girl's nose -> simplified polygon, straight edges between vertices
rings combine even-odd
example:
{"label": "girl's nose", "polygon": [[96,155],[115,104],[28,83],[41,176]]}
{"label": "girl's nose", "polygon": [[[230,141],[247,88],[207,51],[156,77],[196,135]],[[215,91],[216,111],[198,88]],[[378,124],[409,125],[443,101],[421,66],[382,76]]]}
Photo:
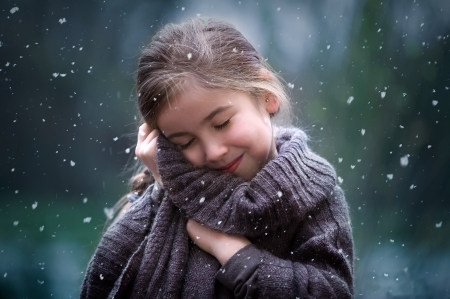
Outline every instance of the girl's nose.
{"label": "girl's nose", "polygon": [[216,140],[210,140],[205,144],[204,148],[205,152],[205,157],[207,162],[214,162],[218,161],[226,154],[228,150],[226,146],[221,142]]}

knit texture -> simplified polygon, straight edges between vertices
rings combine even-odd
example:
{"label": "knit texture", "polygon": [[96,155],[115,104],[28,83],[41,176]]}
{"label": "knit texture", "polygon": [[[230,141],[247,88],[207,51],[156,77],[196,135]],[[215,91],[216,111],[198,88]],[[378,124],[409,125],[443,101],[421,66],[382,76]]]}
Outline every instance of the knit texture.
{"label": "knit texture", "polygon": [[[272,160],[249,182],[230,174],[194,167],[184,159],[175,146],[162,136],[158,137],[158,165],[165,191],[156,184],[152,186],[123,218],[109,228],[102,239],[88,267],[80,298],[293,298],[297,297],[336,298],[350,298],[353,291],[353,244],[348,210],[342,190],[336,185],[336,176],[333,168],[327,161],[313,153],[307,146],[307,136],[300,129],[279,129],[276,134],[278,156]],[[246,236],[253,243],[236,254],[222,267],[214,257],[201,250],[189,240],[185,227],[189,218],[222,232]]]}

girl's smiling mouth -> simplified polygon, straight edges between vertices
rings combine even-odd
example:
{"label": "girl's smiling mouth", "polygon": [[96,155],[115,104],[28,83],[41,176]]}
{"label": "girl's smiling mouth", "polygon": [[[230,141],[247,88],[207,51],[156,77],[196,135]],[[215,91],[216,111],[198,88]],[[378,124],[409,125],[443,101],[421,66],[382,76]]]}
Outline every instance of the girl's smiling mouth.
{"label": "girl's smiling mouth", "polygon": [[223,167],[216,169],[223,172],[233,173],[239,166],[242,160],[243,156],[243,154],[228,164]]}

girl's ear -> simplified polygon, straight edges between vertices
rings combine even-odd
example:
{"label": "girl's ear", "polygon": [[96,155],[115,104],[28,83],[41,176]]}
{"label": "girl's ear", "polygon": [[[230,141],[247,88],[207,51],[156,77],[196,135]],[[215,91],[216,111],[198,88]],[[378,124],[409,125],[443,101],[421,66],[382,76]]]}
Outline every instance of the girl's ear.
{"label": "girl's ear", "polygon": [[[273,94],[269,92],[266,92],[264,96],[264,106],[266,111],[272,116],[278,111],[279,107],[279,99]],[[265,81],[270,81],[268,82],[274,81],[274,77],[273,74],[266,69],[265,70],[264,68],[260,70],[260,78],[261,78]]]}
{"label": "girl's ear", "polygon": [[265,97],[265,100],[264,105],[265,109],[271,116],[275,114],[278,111],[279,107],[279,99],[274,95],[270,93],[267,93]]}

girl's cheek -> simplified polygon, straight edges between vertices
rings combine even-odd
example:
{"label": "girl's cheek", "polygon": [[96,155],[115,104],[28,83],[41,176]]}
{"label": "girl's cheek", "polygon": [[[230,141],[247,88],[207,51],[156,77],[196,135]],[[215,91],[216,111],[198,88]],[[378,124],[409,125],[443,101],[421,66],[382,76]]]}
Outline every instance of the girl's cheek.
{"label": "girl's cheek", "polygon": [[248,140],[248,132],[245,128],[245,127],[234,126],[231,130],[227,131],[226,137],[227,144],[238,145],[246,140]]}
{"label": "girl's cheek", "polygon": [[202,167],[203,165],[201,152],[199,152],[200,149],[196,146],[182,151],[183,157],[190,163],[197,167]]}

